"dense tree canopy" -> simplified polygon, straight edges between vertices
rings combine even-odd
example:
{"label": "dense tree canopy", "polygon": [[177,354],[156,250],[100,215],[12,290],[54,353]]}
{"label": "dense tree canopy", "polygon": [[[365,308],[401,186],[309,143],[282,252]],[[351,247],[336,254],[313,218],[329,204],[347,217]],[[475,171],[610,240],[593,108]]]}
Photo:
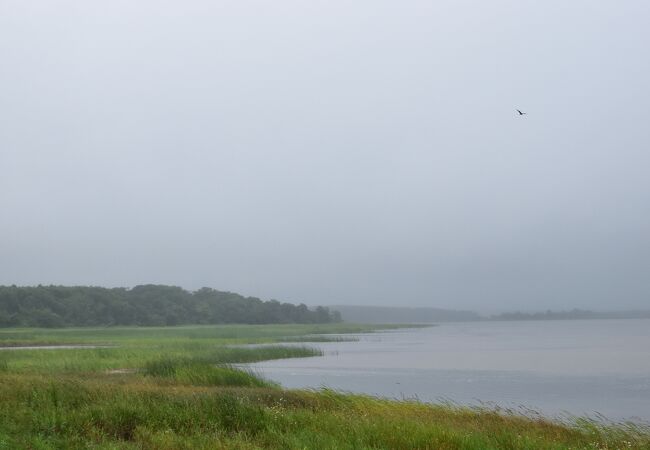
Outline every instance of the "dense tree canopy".
{"label": "dense tree canopy", "polygon": [[153,326],[187,324],[213,324],[236,323],[257,324],[280,323],[323,323],[341,320],[339,313],[322,307],[311,310],[303,304],[296,305],[275,300],[265,301],[252,297],[244,297],[235,293],[218,291],[210,288],[203,288],[192,293],[179,287],[159,285],[141,285],[131,289],[76,286],[40,286],[32,287],[0,286],[0,327],[48,327],[130,325]]}

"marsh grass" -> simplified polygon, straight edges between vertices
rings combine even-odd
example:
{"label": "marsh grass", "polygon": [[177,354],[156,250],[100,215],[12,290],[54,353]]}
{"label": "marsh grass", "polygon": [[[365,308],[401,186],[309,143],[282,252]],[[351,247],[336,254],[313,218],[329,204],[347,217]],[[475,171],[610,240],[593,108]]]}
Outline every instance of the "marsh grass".
{"label": "marsh grass", "polygon": [[[339,324],[325,325],[303,325],[251,326],[248,335],[245,326],[202,327],[172,327],[168,329],[154,328],[134,328],[110,330],[105,329],[43,330],[0,330],[0,347],[17,343],[31,345],[35,342],[54,344],[101,344],[107,347],[96,348],[7,350],[0,352],[0,361],[6,361],[14,371],[25,373],[35,372],[62,373],[101,371],[120,369],[139,369],[147,361],[165,358],[179,358],[189,355],[216,363],[245,363],[271,359],[312,356],[321,355],[318,350],[305,347],[270,345],[287,338],[284,333],[292,334],[295,339],[314,332],[325,333],[329,331],[337,334],[347,328],[356,332],[367,329],[363,326],[343,326]],[[266,344],[263,348],[241,346],[246,344]]]}
{"label": "marsh grass", "polygon": [[[271,342],[316,332],[306,326],[250,327],[248,337],[245,327],[229,327],[225,330],[185,327],[175,329],[99,330],[85,342],[81,337],[93,334],[91,330],[53,331],[30,330],[30,339],[70,336],[85,343],[107,342],[117,346],[109,348],[44,351],[38,350],[16,350],[0,355],[0,449],[259,449],[448,449],[471,450],[514,449],[575,450],[650,449],[650,433],[643,427],[600,423],[583,418],[564,425],[540,417],[524,417],[485,408],[473,409],[452,405],[428,405],[413,401],[393,401],[326,390],[312,391],[293,391],[283,390],[253,373],[231,365],[267,359],[318,355],[318,351],[307,347],[287,346],[232,347],[225,344]],[[341,333],[341,328],[333,327],[331,333]]]}
{"label": "marsh grass", "polygon": [[221,344],[266,343],[292,338],[302,340],[309,336],[332,334],[364,333],[397,328],[413,328],[419,326],[333,323],[329,324],[293,324],[271,325],[229,325],[209,326],[205,325],[165,327],[116,327],[52,329],[12,328],[0,329],[0,346],[21,345],[91,344],[147,344],[162,341],[184,341],[205,340]]}
{"label": "marsh grass", "polygon": [[228,386],[251,387],[274,387],[278,385],[263,379],[251,371],[226,365],[216,365],[211,361],[192,358],[166,358],[159,360],[151,361],[146,364],[143,371],[143,375],[171,380],[177,383],[199,386]]}
{"label": "marsh grass", "polygon": [[536,420],[458,407],[426,405],[415,402],[397,402],[330,391],[285,391],[271,387],[242,385],[220,386],[194,385],[191,378],[171,385],[166,381],[188,367],[184,361],[150,366],[153,375],[134,375],[118,381],[96,377],[64,377],[50,378],[43,375],[0,375],[0,393],[3,406],[0,410],[0,439],[7,448],[146,448],[172,449],[181,448],[372,449],[554,449],[649,449],[650,445],[644,430],[607,427],[591,422],[571,427],[542,420]]}

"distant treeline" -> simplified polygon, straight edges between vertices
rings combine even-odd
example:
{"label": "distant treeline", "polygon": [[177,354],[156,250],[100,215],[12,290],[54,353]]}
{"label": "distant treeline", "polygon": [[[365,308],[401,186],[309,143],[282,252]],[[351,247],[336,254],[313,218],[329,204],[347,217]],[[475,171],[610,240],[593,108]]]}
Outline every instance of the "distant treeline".
{"label": "distant treeline", "polygon": [[254,324],[285,323],[324,323],[341,321],[340,313],[321,306],[311,310],[304,304],[296,305],[273,300],[265,301],[252,297],[245,297],[235,293],[218,291],[210,288],[203,288],[192,293],[179,287],[159,285],[141,285],[131,289],[121,288],[46,286],[26,287],[0,286],[0,327],[54,327],[130,325],[153,326],[189,324],[222,324],[231,323]]}
{"label": "distant treeline", "polygon": [[359,323],[423,323],[446,322],[472,321],[481,320],[481,316],[475,312],[467,311],[451,310],[427,307],[394,307],[337,305],[332,307],[341,313],[345,321]]}
{"label": "distant treeline", "polygon": [[339,311],[345,321],[359,323],[430,323],[453,322],[516,320],[541,320],[626,319],[650,318],[650,311],[621,311],[599,312],[577,309],[566,311],[524,312],[508,312],[489,316],[484,316],[472,311],[452,310],[428,307],[399,307],[335,305],[330,308]]}
{"label": "distant treeline", "polygon": [[490,320],[564,320],[587,319],[625,319],[650,318],[650,311],[623,311],[597,312],[586,310],[574,309],[569,311],[554,311],[548,310],[544,312],[527,313],[521,312],[510,312],[491,316]]}

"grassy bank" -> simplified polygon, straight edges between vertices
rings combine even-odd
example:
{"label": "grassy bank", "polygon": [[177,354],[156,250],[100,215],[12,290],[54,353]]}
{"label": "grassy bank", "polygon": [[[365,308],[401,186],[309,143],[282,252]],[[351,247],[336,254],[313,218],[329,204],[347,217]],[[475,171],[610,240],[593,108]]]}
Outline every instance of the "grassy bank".
{"label": "grassy bank", "polygon": [[319,352],[307,347],[284,347],[276,345],[250,348],[228,347],[224,344],[277,342],[292,338],[301,342],[309,334],[365,331],[364,327],[336,324],[321,326],[184,327],[165,329],[36,330],[4,330],[0,332],[0,344],[31,343],[100,343],[115,346],[108,348],[65,350],[6,350],[0,352],[0,449],[32,448],[163,449],[239,448],[314,449],[540,449],[650,449],[650,437],[645,431],[623,426],[605,427],[582,421],[571,426],[471,409],[388,401],[327,391],[286,391],[252,373],[233,368],[229,364],[276,358],[310,356]]}
{"label": "grassy bank", "polygon": [[318,325],[233,325],[211,326],[91,328],[49,329],[0,329],[0,347],[90,344],[102,347],[59,350],[22,350],[10,349],[0,350],[0,367],[8,366],[11,371],[20,373],[43,372],[50,374],[140,369],[149,362],[167,358],[190,357],[216,363],[243,363],[282,358],[313,356],[320,353],[308,347],[269,346],[262,348],[241,348],[236,345],[339,340],[342,333],[368,332],[378,328],[370,325],[337,324]]}

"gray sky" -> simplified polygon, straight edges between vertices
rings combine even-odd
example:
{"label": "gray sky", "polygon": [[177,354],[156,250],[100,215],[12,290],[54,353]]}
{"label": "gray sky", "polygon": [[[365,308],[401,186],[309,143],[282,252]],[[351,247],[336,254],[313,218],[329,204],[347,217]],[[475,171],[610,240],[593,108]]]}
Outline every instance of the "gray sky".
{"label": "gray sky", "polygon": [[[204,286],[296,302],[429,306],[478,309],[647,308],[650,304],[650,8],[648,0],[499,0],[387,1],[383,0],[75,1],[0,0],[0,284],[82,284],[128,286],[144,283],[174,284],[192,289]],[[529,114],[518,118],[515,107]]]}

